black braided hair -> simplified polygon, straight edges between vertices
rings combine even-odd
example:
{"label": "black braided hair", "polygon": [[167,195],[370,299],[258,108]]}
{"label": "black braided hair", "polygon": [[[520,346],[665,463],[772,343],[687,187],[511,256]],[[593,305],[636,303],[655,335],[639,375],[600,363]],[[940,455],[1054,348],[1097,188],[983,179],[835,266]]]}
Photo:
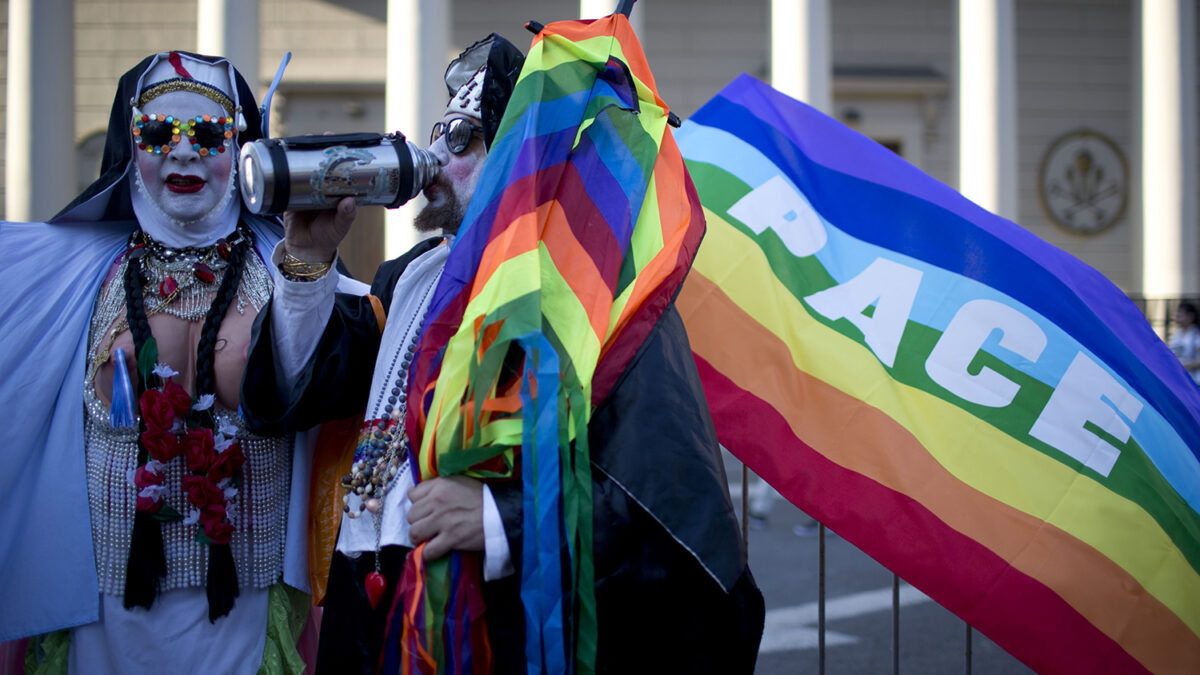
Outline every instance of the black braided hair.
{"label": "black braided hair", "polygon": [[[218,332],[222,321],[237,292],[251,240],[249,233],[245,231],[230,251],[227,270],[206,317],[198,343],[196,392],[198,396],[215,393],[214,358]],[[227,614],[232,609],[239,594],[239,587],[236,569],[230,544],[213,544],[209,545],[209,558],[205,583],[210,623]]]}
{"label": "black braided hair", "polygon": [[197,396],[215,393],[215,378],[214,367],[215,347],[220,326],[229,307],[236,295],[244,267],[246,253],[250,243],[250,236],[244,236],[230,251],[228,268],[205,319],[200,338],[198,342],[196,392]]}
{"label": "black braided hair", "polygon": [[[149,513],[140,510],[135,513],[134,524],[127,562],[123,604],[126,609],[137,607],[150,608],[157,594],[159,580],[166,575],[166,565],[161,528],[161,523]],[[134,342],[134,356],[136,362],[143,348],[152,336],[145,309],[141,275],[142,268],[140,259],[145,249],[134,248],[129,253],[130,257],[123,280],[126,299],[126,317]],[[141,440],[141,433],[146,430],[144,418],[139,414],[139,427],[137,465],[145,464],[149,458],[147,450]],[[148,387],[156,386],[158,382],[144,382],[139,368],[134,368],[135,391],[138,395]],[[123,363],[116,367],[126,367]],[[158,377],[151,375],[151,380]]]}
{"label": "black braided hair", "polygon": [[[126,317],[134,343],[134,357],[136,361],[145,345],[152,336],[146,312],[141,276],[142,270],[140,252],[145,249],[134,249],[130,254],[130,259],[125,271],[124,288],[126,299]],[[158,383],[142,382],[140,370],[135,368],[135,392],[141,393],[145,388],[154,386]],[[145,459],[139,452],[139,463],[144,463]]]}

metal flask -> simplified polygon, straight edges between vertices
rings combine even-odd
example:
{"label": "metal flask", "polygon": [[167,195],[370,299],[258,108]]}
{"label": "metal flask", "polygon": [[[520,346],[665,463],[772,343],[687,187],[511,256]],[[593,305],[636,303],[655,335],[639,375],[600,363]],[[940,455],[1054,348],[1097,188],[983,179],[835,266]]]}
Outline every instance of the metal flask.
{"label": "metal flask", "polygon": [[250,212],[263,215],[277,215],[288,210],[316,210],[333,208],[342,197],[353,196],[359,205],[379,205],[395,208],[412,199],[434,179],[441,166],[432,154],[407,141],[402,133],[396,132],[391,134],[356,133],[335,135],[311,135],[263,139],[244,144],[241,150],[239,181],[243,199]]}

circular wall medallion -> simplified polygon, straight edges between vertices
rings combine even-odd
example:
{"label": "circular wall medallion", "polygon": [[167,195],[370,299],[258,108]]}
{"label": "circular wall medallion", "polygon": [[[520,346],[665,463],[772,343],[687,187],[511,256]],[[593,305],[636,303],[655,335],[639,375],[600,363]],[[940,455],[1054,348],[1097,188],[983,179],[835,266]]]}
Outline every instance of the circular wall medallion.
{"label": "circular wall medallion", "polygon": [[1074,232],[1089,234],[1100,232],[1116,223],[1124,214],[1128,198],[1128,170],[1126,160],[1122,152],[1110,138],[1091,130],[1076,130],[1063,135],[1053,142],[1043,157],[1039,170],[1038,190],[1041,203],[1048,217],[1058,225]]}

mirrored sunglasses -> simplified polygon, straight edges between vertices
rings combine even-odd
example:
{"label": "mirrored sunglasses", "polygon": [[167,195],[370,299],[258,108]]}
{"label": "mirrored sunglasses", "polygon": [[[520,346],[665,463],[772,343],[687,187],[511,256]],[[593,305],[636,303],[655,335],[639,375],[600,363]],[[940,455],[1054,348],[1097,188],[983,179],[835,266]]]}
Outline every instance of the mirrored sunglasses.
{"label": "mirrored sunglasses", "polygon": [[449,151],[454,154],[462,154],[469,147],[474,134],[484,132],[482,127],[472,124],[467,119],[457,118],[448,122],[438,122],[434,124],[430,139],[430,146],[443,136],[446,136],[446,144]]}
{"label": "mirrored sunglasses", "polygon": [[162,114],[144,114],[134,119],[131,130],[139,149],[155,154],[167,154],[181,142],[187,141],[198,155],[207,156],[225,152],[231,146],[234,133],[232,117],[214,117],[207,114],[190,118],[178,118],[174,116]]}

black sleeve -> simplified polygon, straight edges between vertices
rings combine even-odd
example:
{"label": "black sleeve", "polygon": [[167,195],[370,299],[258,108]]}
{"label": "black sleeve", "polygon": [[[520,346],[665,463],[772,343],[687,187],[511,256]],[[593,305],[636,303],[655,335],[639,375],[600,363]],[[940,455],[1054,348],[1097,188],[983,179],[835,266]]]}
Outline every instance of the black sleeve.
{"label": "black sleeve", "polygon": [[[314,353],[306,364],[294,389],[286,392],[278,392],[271,318],[272,303],[268,303],[256,319],[242,384],[242,414],[253,433],[268,435],[280,435],[310,428],[320,423],[360,413],[366,405],[382,331],[368,297],[337,293],[332,313]],[[403,271],[412,260],[440,243],[440,239],[430,239],[422,242],[399,258],[384,263],[377,272],[370,293],[379,298],[385,310],[390,306],[394,287]]]}
{"label": "black sleeve", "polygon": [[337,293],[332,313],[314,353],[302,371],[295,387],[291,391],[279,392],[277,384],[270,302],[255,320],[242,387],[242,415],[254,434],[279,435],[309,428],[319,423],[351,415],[365,406],[381,332],[368,298]]}

